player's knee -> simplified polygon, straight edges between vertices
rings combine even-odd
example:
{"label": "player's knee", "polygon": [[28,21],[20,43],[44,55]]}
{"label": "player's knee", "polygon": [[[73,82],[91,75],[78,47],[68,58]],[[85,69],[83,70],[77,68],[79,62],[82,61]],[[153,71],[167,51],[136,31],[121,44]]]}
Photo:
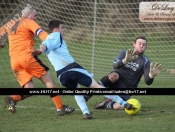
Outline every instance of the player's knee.
{"label": "player's knee", "polygon": [[109,74],[108,77],[111,82],[114,83],[119,79],[119,74],[117,72],[113,72]]}
{"label": "player's knee", "polygon": [[100,84],[106,87],[110,87],[113,83],[110,81],[108,76],[104,76],[99,82],[99,84]]}
{"label": "player's knee", "polygon": [[95,79],[91,78],[91,85],[89,81],[89,85],[90,84],[89,88],[102,88],[102,85],[101,85],[94,80]]}
{"label": "player's knee", "polygon": [[54,88],[55,86],[54,82],[52,78],[49,73],[50,72],[46,72],[46,74],[45,74],[40,78],[39,79],[45,84],[47,88]]}
{"label": "player's knee", "polygon": [[29,81],[25,84],[24,84],[23,88],[34,88],[34,85],[32,81],[31,80]]}

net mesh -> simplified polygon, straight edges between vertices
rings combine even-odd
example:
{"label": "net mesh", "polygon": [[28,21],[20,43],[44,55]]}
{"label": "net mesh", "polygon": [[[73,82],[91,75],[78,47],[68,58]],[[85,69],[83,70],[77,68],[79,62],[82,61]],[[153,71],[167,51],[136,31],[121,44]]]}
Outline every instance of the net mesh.
{"label": "net mesh", "polygon": [[[48,31],[47,26],[50,20],[57,19],[62,20],[64,24],[65,32],[64,38],[68,46],[70,52],[76,61],[91,73],[94,73],[94,79],[98,81],[102,77],[108,74],[112,69],[112,62],[121,50],[131,48],[135,37],[142,35],[146,36],[148,40],[148,46],[145,54],[154,64],[158,62],[162,64],[164,68],[163,72],[156,77],[152,87],[175,87],[174,78],[175,80],[175,74],[170,74],[175,68],[174,54],[175,44],[174,46],[175,36],[174,23],[168,22],[141,22],[139,19],[139,2],[153,2],[150,0],[116,0],[95,0],[47,0],[29,1],[19,0],[1,0],[0,3],[1,8],[0,11],[1,26],[10,19],[14,19],[15,14],[21,15],[21,10],[28,4],[37,9],[38,13],[37,18],[37,22],[41,25],[44,30]],[[5,86],[13,87],[16,80],[11,71],[8,53],[8,44],[5,49],[1,50],[0,63],[0,80],[2,87]],[[45,55],[41,55],[40,58],[50,69],[51,74],[54,78],[55,82],[57,82],[55,71]],[[36,44],[34,48],[38,48],[41,41],[37,36],[35,39]],[[142,78],[139,87],[148,87],[144,82],[144,78]],[[6,36],[2,39],[6,43],[8,43]],[[175,2],[174,0],[166,0],[166,2]],[[36,81],[39,87],[43,85]]]}

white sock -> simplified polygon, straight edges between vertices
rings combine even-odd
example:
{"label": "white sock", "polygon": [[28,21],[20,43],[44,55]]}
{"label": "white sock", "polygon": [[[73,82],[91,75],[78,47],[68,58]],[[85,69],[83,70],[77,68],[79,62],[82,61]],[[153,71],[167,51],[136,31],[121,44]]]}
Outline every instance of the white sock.
{"label": "white sock", "polygon": [[83,95],[74,95],[75,99],[77,103],[77,104],[81,110],[84,116],[85,112],[86,113],[90,114],[90,112],[88,108],[84,98]]}

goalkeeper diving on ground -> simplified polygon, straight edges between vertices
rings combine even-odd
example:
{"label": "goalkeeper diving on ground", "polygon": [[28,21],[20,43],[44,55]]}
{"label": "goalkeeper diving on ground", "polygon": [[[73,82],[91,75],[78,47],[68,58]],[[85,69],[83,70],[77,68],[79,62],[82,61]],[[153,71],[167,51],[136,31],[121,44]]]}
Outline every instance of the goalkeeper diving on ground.
{"label": "goalkeeper diving on ground", "polygon": [[[142,36],[137,36],[139,37],[136,37],[133,43],[133,49],[123,50],[122,50],[114,60],[113,63],[113,70],[106,75],[107,76],[102,77],[98,83],[105,87],[110,88],[137,88],[138,85],[142,76],[144,76],[145,83],[148,85],[152,84],[156,75],[157,75],[163,70],[163,66],[157,62],[154,66],[150,61],[144,54],[145,51],[147,47],[147,41],[146,37]],[[113,109],[124,109],[119,104],[114,101],[112,101],[108,98],[103,101],[103,102],[96,105],[95,106],[96,109],[108,108]],[[130,100],[131,95],[118,95],[122,98],[127,101],[129,98]],[[92,97],[92,95],[85,95],[86,101]]]}

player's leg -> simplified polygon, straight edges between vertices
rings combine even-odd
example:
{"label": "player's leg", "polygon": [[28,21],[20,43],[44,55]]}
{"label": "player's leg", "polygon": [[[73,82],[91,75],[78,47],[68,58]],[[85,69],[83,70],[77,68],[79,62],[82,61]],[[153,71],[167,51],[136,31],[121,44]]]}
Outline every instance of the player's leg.
{"label": "player's leg", "polygon": [[[117,95],[104,95],[105,97],[119,104],[124,108],[129,109],[127,110],[133,109],[133,108],[132,104],[130,104],[128,103],[119,96]],[[97,83],[99,85],[92,77],[92,83],[90,87],[91,88],[97,88]],[[102,89],[103,87],[104,89],[104,87],[100,85]]]}
{"label": "player's leg", "polygon": [[[119,105],[115,106],[119,109],[122,109],[125,108],[129,110],[134,108],[133,107],[132,105],[128,103],[119,96],[117,95],[104,95],[105,97],[113,101],[114,102],[115,102]],[[92,77],[92,83],[90,87],[91,88],[97,88],[98,84]],[[100,88],[105,88],[103,86]]]}
{"label": "player's leg", "polygon": [[[105,108],[119,110],[123,110],[123,107],[119,104],[109,99],[105,99],[104,101],[95,105],[95,109],[101,109]],[[120,95],[121,98],[126,101],[129,99],[130,99],[130,95]]]}
{"label": "player's leg", "polygon": [[[84,86],[92,88],[105,88],[103,86],[99,85],[85,69],[80,69],[79,72],[83,74],[85,76],[86,74],[87,78],[84,77],[84,78],[81,77],[80,81],[78,83]],[[104,95],[105,97],[110,99],[118,103],[124,107],[125,106],[129,106],[126,104],[129,104],[117,95]],[[87,80],[88,78],[88,82]]]}
{"label": "player's leg", "polygon": [[[102,109],[106,108],[110,109],[115,109],[119,110],[124,108],[119,104],[111,100],[106,98],[104,101],[99,103],[95,105],[95,109]],[[115,107],[116,108],[114,108],[114,107]]]}
{"label": "player's leg", "polygon": [[[111,100],[107,98],[108,99],[106,99],[102,102],[95,105],[96,110],[97,109],[101,109],[105,108],[112,109],[120,110],[123,109],[123,106],[118,103],[116,103],[116,102]],[[123,82],[121,78],[119,78],[117,82],[113,83],[110,87],[111,88],[127,88],[127,85]],[[126,101],[131,98],[129,97],[132,95],[118,95],[125,101]]]}
{"label": "player's leg", "polygon": [[[90,86],[88,87],[91,88],[100,88],[105,87],[103,85],[99,85],[99,83],[98,83],[92,78],[91,77],[92,82]],[[83,95],[86,102],[94,95]]]}
{"label": "player's leg", "polygon": [[[76,71],[67,71],[67,72],[62,74],[58,77],[59,81],[61,84],[62,85],[68,88],[79,88],[78,85],[77,81],[78,83],[79,81],[81,85],[81,83],[80,79],[84,78],[84,74],[80,73]],[[76,99],[77,104],[81,110],[83,114],[84,119],[92,119],[92,116],[90,112],[83,96],[84,95],[74,95],[75,101]],[[86,80],[83,81],[86,81],[87,84],[90,80],[88,77]]]}
{"label": "player's leg", "polygon": [[32,80],[29,81],[23,85],[23,88],[34,88],[34,85]]}
{"label": "player's leg", "polygon": [[134,109],[133,105],[128,103],[121,98],[120,96],[116,95],[104,95],[105,97],[121,105],[121,107],[126,108],[128,110]]}
{"label": "player's leg", "polygon": [[[26,68],[29,73],[40,80],[45,84],[47,88],[56,88],[56,87],[53,80],[48,71],[50,69],[45,65],[44,65],[40,59],[39,60],[37,56],[31,56],[30,61],[27,67]],[[70,108],[65,105],[64,106],[60,95],[50,95],[51,98],[54,103],[57,110],[59,116],[60,116],[71,113],[74,111],[74,108]]]}
{"label": "player's leg", "polygon": [[105,87],[107,87],[105,88],[111,87],[112,84],[116,82],[119,78],[119,74],[117,72],[113,71],[111,73],[106,76],[104,76],[104,77],[100,79],[99,84],[100,84]]}
{"label": "player's leg", "polygon": [[[111,87],[112,84],[116,82],[119,78],[119,74],[116,72],[114,71],[109,74],[109,75],[103,77],[103,79],[102,77],[98,83],[99,84],[107,88]],[[87,103],[87,101],[93,96],[91,95],[84,95],[84,97]]]}
{"label": "player's leg", "polygon": [[[76,68],[79,70],[75,70],[79,73],[83,73],[81,74],[86,76],[86,78],[82,78],[82,76],[79,80],[78,78],[77,84],[78,83],[84,86],[92,88],[106,88],[100,85],[93,79],[91,74],[89,74],[87,70],[86,70],[80,66],[80,68]],[[120,97],[121,96],[115,95],[104,95],[105,97],[111,99],[113,101],[114,101],[118,103],[127,109],[131,109],[134,107],[130,104],[129,104]],[[76,79],[77,76],[76,75],[71,77],[74,78],[76,81],[77,77]],[[88,78],[88,82],[87,80]]]}
{"label": "player's leg", "polygon": [[[37,78],[46,85],[47,88],[55,88],[56,86],[54,84],[53,80],[50,75],[48,71],[50,69],[45,65],[44,65],[40,59],[39,60],[37,56],[32,57],[34,56],[31,56],[28,66],[26,68],[28,72],[32,75]],[[63,109],[63,105],[62,102],[61,97],[57,95],[58,96],[51,96],[52,99],[58,111]]]}
{"label": "player's leg", "polygon": [[81,110],[84,116],[84,119],[92,119],[92,116],[89,110],[85,100],[83,96],[84,95],[74,95],[75,101],[76,99],[77,104]]}
{"label": "player's leg", "polygon": [[[60,78],[60,81],[63,86],[70,88],[76,88],[78,84],[80,84],[84,86],[89,87],[92,83],[92,74],[90,74],[83,68],[77,64],[76,70],[68,71],[67,72],[62,74]],[[85,100],[83,96],[84,95],[75,95],[75,99],[84,116],[84,119],[91,119],[93,118],[89,110]]]}
{"label": "player's leg", "polygon": [[[57,109],[58,115],[60,116],[71,113],[74,111],[74,108],[70,108],[65,105],[64,106],[60,95],[50,95],[50,96],[54,103]],[[42,75],[39,79],[45,84],[47,88],[56,88],[55,84],[54,84],[53,80],[48,71],[47,70],[46,74]]]}
{"label": "player's leg", "polygon": [[47,88],[56,88],[55,84],[54,83],[53,79],[50,74],[49,71],[45,71],[47,72],[44,74],[39,78],[37,79],[39,79],[44,83]]}
{"label": "player's leg", "polygon": [[[16,58],[11,58],[11,66],[13,73],[15,76],[17,80],[21,87],[26,88],[31,88],[35,87],[33,86],[33,82],[31,81],[32,77],[32,75],[31,75],[24,70],[22,66],[21,68],[20,62],[18,57],[14,57]],[[11,95],[7,96],[4,98],[5,100],[6,105],[9,111],[14,114],[16,111],[16,107],[15,109],[16,102],[17,102],[26,98],[30,96],[28,95],[12,95],[10,96]]]}

